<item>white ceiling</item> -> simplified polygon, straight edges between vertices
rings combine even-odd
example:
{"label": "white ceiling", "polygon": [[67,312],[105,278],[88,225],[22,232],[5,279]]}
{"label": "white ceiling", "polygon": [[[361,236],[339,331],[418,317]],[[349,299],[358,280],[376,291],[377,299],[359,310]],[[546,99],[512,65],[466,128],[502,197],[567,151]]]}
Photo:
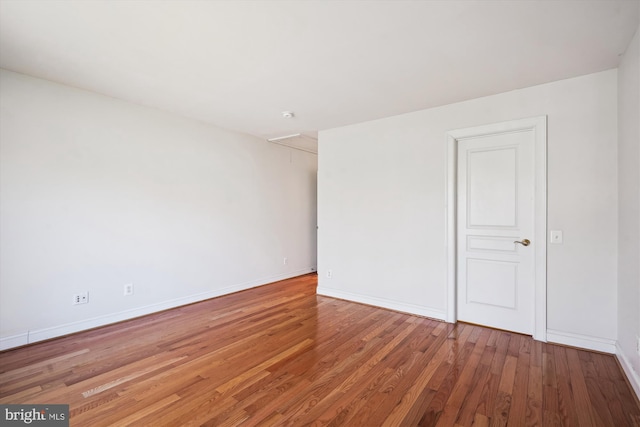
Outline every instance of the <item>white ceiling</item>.
{"label": "white ceiling", "polygon": [[[428,1],[146,1],[0,0],[0,67],[168,111],[265,138],[296,133],[314,136],[318,130],[394,115],[613,68],[638,27],[640,0]],[[288,120],[280,116],[282,111],[294,110],[296,117]]]}

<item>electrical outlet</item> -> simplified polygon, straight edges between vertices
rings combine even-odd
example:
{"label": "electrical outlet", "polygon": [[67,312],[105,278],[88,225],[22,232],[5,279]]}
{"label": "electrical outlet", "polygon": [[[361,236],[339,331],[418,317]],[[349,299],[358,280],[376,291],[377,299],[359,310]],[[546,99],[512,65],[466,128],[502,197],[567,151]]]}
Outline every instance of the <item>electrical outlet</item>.
{"label": "electrical outlet", "polygon": [[332,270],[327,270],[326,275],[326,277],[330,279],[331,277],[332,279]]}
{"label": "electrical outlet", "polygon": [[636,349],[639,356],[640,354],[640,336],[637,336],[637,344]]}
{"label": "electrical outlet", "polygon": [[129,296],[134,294],[134,286],[131,282],[130,284],[125,284],[124,287],[124,296]]}
{"label": "electrical outlet", "polygon": [[283,265],[286,265],[287,263],[287,257],[284,257],[283,260]]}
{"label": "electrical outlet", "polygon": [[85,292],[87,291],[76,294],[74,294],[73,299],[73,305],[85,304],[88,303],[88,292]]}

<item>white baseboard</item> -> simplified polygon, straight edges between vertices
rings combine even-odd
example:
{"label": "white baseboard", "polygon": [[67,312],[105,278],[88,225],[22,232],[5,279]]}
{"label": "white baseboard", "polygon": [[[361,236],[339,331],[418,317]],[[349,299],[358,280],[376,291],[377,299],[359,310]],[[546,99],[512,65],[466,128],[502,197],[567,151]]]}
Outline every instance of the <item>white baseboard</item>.
{"label": "white baseboard", "polygon": [[616,354],[616,341],[602,338],[579,334],[569,333],[569,332],[547,329],[547,341],[553,343],[561,344],[576,347],[613,354]]}
{"label": "white baseboard", "polygon": [[16,347],[22,346],[28,344],[28,332],[26,333],[22,333],[15,335],[4,337],[0,337],[0,350],[3,350]]}
{"label": "white baseboard", "polygon": [[627,378],[639,400],[640,398],[640,374],[634,370],[632,365],[628,359],[622,351],[618,343],[616,346],[616,356],[625,373]]}
{"label": "white baseboard", "polygon": [[355,294],[334,289],[318,286],[316,294],[331,297],[351,301],[389,309],[396,311],[427,317],[444,321],[446,317],[445,311],[391,300],[359,294]]}
{"label": "white baseboard", "polygon": [[316,267],[304,269],[238,284],[206,292],[178,298],[158,303],[74,322],[29,331],[6,337],[0,337],[0,351],[78,332],[126,320],[185,305],[236,292],[278,281],[314,272]]}

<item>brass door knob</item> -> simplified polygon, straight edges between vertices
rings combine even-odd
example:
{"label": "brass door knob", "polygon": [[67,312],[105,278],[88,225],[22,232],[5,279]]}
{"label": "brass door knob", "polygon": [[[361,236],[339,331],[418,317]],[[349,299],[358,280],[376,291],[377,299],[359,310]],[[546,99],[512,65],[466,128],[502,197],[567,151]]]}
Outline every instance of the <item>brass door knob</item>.
{"label": "brass door knob", "polygon": [[531,242],[527,239],[523,239],[522,241],[514,241],[514,243],[516,243],[520,244],[524,246],[529,246]]}

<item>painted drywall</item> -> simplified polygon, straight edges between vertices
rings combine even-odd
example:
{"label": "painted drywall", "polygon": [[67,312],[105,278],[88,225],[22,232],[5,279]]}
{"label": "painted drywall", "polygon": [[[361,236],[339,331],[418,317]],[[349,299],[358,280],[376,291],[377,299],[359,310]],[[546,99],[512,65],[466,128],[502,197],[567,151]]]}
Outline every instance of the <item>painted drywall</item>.
{"label": "painted drywall", "polygon": [[[0,335],[4,348],[46,338],[310,272],[316,265],[316,184],[317,156],[277,145],[249,136],[222,130],[211,125],[96,94],[2,70],[0,74]],[[72,294],[89,291],[89,304],[72,306]],[[135,295],[123,297],[123,286],[133,282]]]}
{"label": "painted drywall", "polygon": [[440,107],[320,132],[318,183],[318,243],[319,293],[335,296],[444,319],[446,314],[446,242],[445,238],[446,198],[446,131],[534,116],[548,115],[548,229],[564,231],[564,244],[548,245],[548,327],[550,336],[557,342],[614,351],[617,332],[616,308],[617,203],[617,70],[598,73]]}
{"label": "painted drywall", "polygon": [[619,131],[618,174],[619,183],[618,256],[618,355],[639,397],[640,395],[640,355],[636,347],[640,334],[640,160],[640,28],[632,40],[621,60],[618,71],[618,127]]}

